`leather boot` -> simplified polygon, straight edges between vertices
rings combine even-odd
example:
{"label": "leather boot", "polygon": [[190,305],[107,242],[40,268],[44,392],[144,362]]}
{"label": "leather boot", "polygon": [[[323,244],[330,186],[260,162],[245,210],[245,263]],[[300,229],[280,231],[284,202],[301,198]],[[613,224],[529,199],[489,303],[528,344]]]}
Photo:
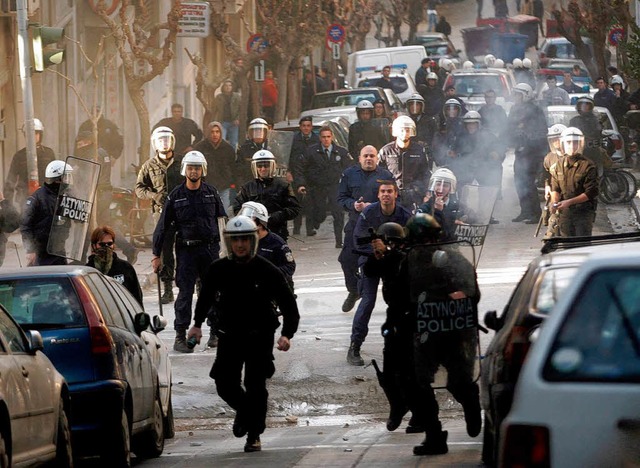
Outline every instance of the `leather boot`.
{"label": "leather boot", "polygon": [[347,358],[347,362],[352,365],[357,366],[364,366],[364,361],[360,354],[360,345],[356,344],[357,343],[352,342],[348,351]]}
{"label": "leather boot", "polygon": [[180,331],[176,330],[176,336],[173,347],[174,351],[182,353],[193,353],[194,349],[188,347],[186,337],[186,331],[182,330]]}
{"label": "leather boot", "polygon": [[428,432],[424,441],[420,445],[414,446],[413,451],[414,455],[433,455],[446,454],[448,451],[447,442],[448,431],[441,431],[437,432]]}
{"label": "leather boot", "polygon": [[173,285],[173,283],[170,279],[169,281],[163,281],[164,292],[161,298],[161,303],[164,304],[168,304],[174,301],[174,297],[172,289]]}

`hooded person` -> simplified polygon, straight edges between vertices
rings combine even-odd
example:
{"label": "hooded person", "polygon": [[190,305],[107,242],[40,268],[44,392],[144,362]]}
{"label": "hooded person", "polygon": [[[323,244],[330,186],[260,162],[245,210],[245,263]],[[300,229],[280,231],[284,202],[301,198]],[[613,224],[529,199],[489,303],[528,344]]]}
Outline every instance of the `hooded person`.
{"label": "hooded person", "polygon": [[202,153],[206,159],[208,167],[216,169],[207,174],[206,181],[215,187],[221,192],[233,186],[234,186],[233,171],[236,156],[233,146],[223,138],[224,130],[223,123],[216,121],[212,121],[207,126],[204,137],[201,141],[196,144],[193,149]]}

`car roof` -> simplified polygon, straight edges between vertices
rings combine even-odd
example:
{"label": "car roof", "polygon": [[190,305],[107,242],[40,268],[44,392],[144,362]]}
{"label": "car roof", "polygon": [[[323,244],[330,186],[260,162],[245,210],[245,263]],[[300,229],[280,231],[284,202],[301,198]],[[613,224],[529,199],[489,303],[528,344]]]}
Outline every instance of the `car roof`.
{"label": "car roof", "polygon": [[12,268],[2,269],[0,272],[0,279],[8,277],[15,278],[48,277],[59,276],[57,277],[68,276],[80,276],[97,272],[97,270],[91,267],[80,265],[61,265],[57,266],[38,266],[23,268]]}
{"label": "car roof", "polygon": [[[610,234],[596,236],[567,238],[561,237],[546,239],[541,253],[550,253],[550,256],[559,258],[565,255],[570,256],[573,254],[581,255],[585,254],[589,255],[594,252],[607,251],[614,251],[627,248],[630,246],[637,247],[640,240],[640,232],[632,232],[628,233]],[[571,107],[569,106],[549,106],[552,107]]]}

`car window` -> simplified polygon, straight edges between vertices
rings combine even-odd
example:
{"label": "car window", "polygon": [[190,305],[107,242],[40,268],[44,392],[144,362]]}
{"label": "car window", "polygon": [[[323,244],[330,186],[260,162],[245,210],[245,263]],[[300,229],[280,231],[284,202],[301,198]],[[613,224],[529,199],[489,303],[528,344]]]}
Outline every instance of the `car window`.
{"label": "car window", "polygon": [[324,95],[314,95],[312,102],[312,109],[340,106],[355,106],[359,102],[366,99],[372,103],[379,97],[377,93],[369,92],[357,93],[345,94],[339,93]]}
{"label": "car window", "polygon": [[[547,111],[547,121],[549,126],[556,124],[561,124],[569,126],[572,118],[578,115],[577,111],[574,108],[569,110],[559,110]],[[608,114],[605,112],[601,112],[595,109],[595,113],[599,120],[603,130],[613,129],[613,124],[610,119]]]}
{"label": "car window", "polygon": [[[397,76],[395,77],[391,77],[391,89],[397,94],[404,92],[409,88],[406,78],[401,76]],[[358,87],[374,87],[379,77],[373,78],[366,78],[358,82]]]}
{"label": "car window", "polygon": [[113,326],[126,329],[126,325],[118,309],[118,305],[112,291],[108,286],[105,280],[98,274],[91,274],[86,276],[87,281],[93,284],[93,290],[98,301],[105,320],[108,326]]}
{"label": "car window", "polygon": [[133,318],[135,315],[144,311],[141,306],[138,302],[124,286],[118,283],[114,283],[110,284],[117,290],[117,293],[120,298],[123,301],[129,316],[133,325]]}
{"label": "car window", "polygon": [[586,281],[569,310],[554,340],[545,364],[544,375],[547,380],[568,381],[638,382],[640,378],[640,272],[636,269],[611,269],[597,272]]}
{"label": "car window", "polygon": [[8,315],[1,311],[0,316],[0,332],[5,338],[12,353],[26,352],[27,346],[26,348],[25,338],[16,324],[12,321]]}
{"label": "car window", "polygon": [[538,288],[532,305],[533,311],[545,316],[549,314],[559,298],[560,295],[568,285],[570,281],[576,274],[578,268],[572,267],[566,267],[562,268],[552,268],[544,271],[538,281]]}
{"label": "car window", "polygon": [[0,296],[6,309],[20,325],[44,325],[69,327],[82,326],[86,325],[86,319],[74,288],[68,278],[24,278],[0,281]]}
{"label": "car window", "polygon": [[490,75],[453,75],[454,85],[456,89],[456,94],[460,96],[483,95],[485,91],[492,89],[495,91],[497,96],[505,97],[505,86],[498,75]]}
{"label": "car window", "polygon": [[113,312],[114,315],[118,314],[120,322],[124,323],[124,328],[134,333],[135,333],[135,329],[133,319],[133,315],[135,315],[135,311],[131,310],[131,306],[125,303],[121,295],[121,291],[117,290],[116,289],[115,281],[111,281],[105,280],[116,302],[118,307]]}
{"label": "car window", "polygon": [[426,45],[424,46],[428,56],[430,57],[435,56],[442,56],[451,54],[448,44],[440,44],[438,45]]}

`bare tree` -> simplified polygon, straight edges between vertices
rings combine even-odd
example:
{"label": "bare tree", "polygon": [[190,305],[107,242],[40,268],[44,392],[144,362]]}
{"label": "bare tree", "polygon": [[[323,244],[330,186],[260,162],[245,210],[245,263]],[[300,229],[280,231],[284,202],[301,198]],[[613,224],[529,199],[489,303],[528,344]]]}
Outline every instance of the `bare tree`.
{"label": "bare tree", "polygon": [[338,23],[344,26],[346,31],[347,39],[353,51],[364,49],[366,37],[370,31],[374,17],[381,9],[378,0],[325,0],[323,9],[327,14],[329,24],[334,23]]}
{"label": "bare tree", "polygon": [[402,45],[403,42],[401,32],[401,26],[407,17],[408,9],[407,0],[400,0],[396,1],[392,0],[385,0],[382,5],[384,14],[389,30],[393,30],[387,35],[389,39],[385,41],[387,46],[395,46]]}
{"label": "bare tree", "polygon": [[407,41],[410,44],[414,42],[419,24],[422,22],[424,16],[425,8],[425,0],[406,0],[406,15],[404,19],[405,23],[409,24],[409,31]]}
{"label": "bare tree", "polygon": [[[121,0],[120,9],[116,20],[106,13],[105,0],[99,0],[97,6],[97,13],[112,32],[112,36],[122,62],[128,92],[136,111],[140,128],[140,155],[149,155],[150,147],[150,130],[149,113],[144,98],[143,85],[162,74],[169,64],[174,54],[174,47],[178,30],[178,22],[180,18],[180,6],[181,0],[172,0],[172,6],[167,16],[166,22],[153,24],[149,27],[149,12],[147,6],[147,2],[139,1],[131,8],[131,0]],[[159,33],[164,30],[169,31],[158,51],[153,45],[159,41]],[[146,67],[142,70],[137,68],[136,63],[142,61]]]}

